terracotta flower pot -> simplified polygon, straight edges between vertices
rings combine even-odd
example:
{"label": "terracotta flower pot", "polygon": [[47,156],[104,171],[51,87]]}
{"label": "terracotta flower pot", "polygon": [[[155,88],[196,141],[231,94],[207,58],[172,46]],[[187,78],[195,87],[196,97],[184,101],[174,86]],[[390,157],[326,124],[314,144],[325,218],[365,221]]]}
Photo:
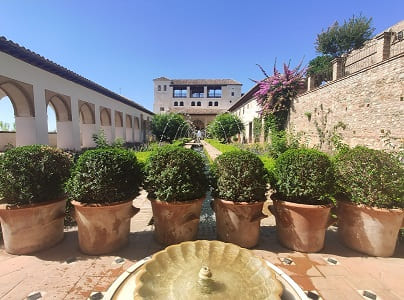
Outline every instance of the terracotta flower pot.
{"label": "terracotta flower pot", "polygon": [[333,205],[311,205],[301,204],[273,199],[273,206],[269,206],[271,211],[275,217],[276,221],[277,235],[280,242],[284,247],[297,251],[304,252],[319,252],[324,246],[324,242],[326,229],[335,221],[330,218],[330,210]]}
{"label": "terracotta flower pot", "polygon": [[200,216],[202,204],[205,198],[205,197],[191,201],[179,202],[169,202],[157,200],[151,200],[155,230],[154,231],[155,238],[161,245],[166,245],[176,244],[184,241],[195,240],[197,236]]}
{"label": "terracotta flower pot", "polygon": [[225,242],[230,242],[245,248],[251,248],[258,244],[260,232],[260,221],[267,216],[262,213],[262,210],[264,202],[256,202],[252,203],[242,202],[236,202],[219,199],[215,199],[213,203],[213,209],[216,215],[216,227],[218,239]]}
{"label": "terracotta flower pot", "polygon": [[75,209],[74,216],[78,225],[78,237],[80,250],[84,253],[92,255],[98,255],[108,253],[119,249],[127,244],[130,230],[130,219],[139,212],[140,209],[132,206],[132,200],[128,201],[112,203],[107,205],[93,204],[84,204],[77,201],[71,201]]}
{"label": "terracotta flower pot", "polygon": [[395,249],[400,228],[404,227],[404,209],[384,209],[359,205],[343,202],[338,202],[337,210],[338,220],[338,234],[341,241],[348,247],[363,253],[374,256],[381,256],[385,257],[393,255]]}
{"label": "terracotta flower pot", "polygon": [[29,254],[44,249],[52,247],[63,239],[64,235],[64,220],[66,199],[14,208],[3,205],[0,206],[0,219],[4,242],[6,251],[11,254]]}

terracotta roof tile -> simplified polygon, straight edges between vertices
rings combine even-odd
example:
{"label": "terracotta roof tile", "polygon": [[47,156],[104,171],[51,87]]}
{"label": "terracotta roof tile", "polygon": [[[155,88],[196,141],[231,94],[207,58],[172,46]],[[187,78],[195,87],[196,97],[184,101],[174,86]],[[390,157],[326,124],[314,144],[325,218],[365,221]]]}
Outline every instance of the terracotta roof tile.
{"label": "terracotta roof tile", "polygon": [[242,85],[241,83],[232,79],[170,79],[166,77],[160,77],[153,80],[156,81],[162,80],[171,81],[170,84],[173,85]]}
{"label": "terracotta roof tile", "polygon": [[170,110],[170,112],[175,112],[180,113],[191,114],[195,115],[196,114],[200,115],[207,114],[212,115],[212,114],[216,115],[222,113],[226,111],[226,109],[219,109],[199,108],[195,108],[175,107],[171,107]]}

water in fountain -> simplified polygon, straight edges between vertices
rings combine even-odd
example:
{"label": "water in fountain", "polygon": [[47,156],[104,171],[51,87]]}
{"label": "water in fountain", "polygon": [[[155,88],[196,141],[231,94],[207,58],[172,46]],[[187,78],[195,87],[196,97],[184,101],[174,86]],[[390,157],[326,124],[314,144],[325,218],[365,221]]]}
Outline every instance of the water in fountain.
{"label": "water in fountain", "polygon": [[[232,114],[231,114],[236,123],[239,130],[240,135],[242,133],[244,129],[242,130],[239,125],[239,123],[237,121],[236,117]],[[243,143],[243,139],[241,139],[242,144]]]}
{"label": "water in fountain", "polygon": [[227,140],[227,135],[225,130],[223,126],[220,121],[217,121],[222,129],[225,137],[226,142]]}
{"label": "water in fountain", "polygon": [[[210,191],[208,191],[205,199],[202,205],[201,213],[200,218],[198,238],[201,239],[210,239],[215,238],[216,226],[216,220],[215,215],[210,205],[210,204],[213,199]],[[192,148],[196,151],[201,154],[205,161],[206,168],[206,172],[209,173],[209,163],[202,146],[197,146]]]}
{"label": "water in fountain", "polygon": [[163,130],[163,132],[160,139],[159,144],[160,146],[162,142],[162,141],[164,137],[164,135],[167,129],[168,125],[170,122],[172,118],[172,115],[171,115],[166,124]]}

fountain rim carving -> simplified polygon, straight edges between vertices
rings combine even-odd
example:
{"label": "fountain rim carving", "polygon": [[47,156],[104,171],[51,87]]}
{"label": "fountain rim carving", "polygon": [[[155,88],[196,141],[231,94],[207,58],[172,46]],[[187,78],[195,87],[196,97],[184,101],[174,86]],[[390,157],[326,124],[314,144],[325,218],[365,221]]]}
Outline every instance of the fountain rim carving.
{"label": "fountain rim carving", "polygon": [[[149,262],[152,258],[152,256],[148,256],[132,265],[118,277],[108,289],[103,299],[128,299],[129,295],[133,300],[137,279],[145,264]],[[308,299],[303,290],[282,270],[265,259],[258,257],[271,271],[275,276],[275,277],[281,284],[288,297],[282,295],[281,299],[289,300],[296,299]],[[153,256],[158,253],[165,250],[166,248],[153,254]],[[195,241],[188,241],[187,243],[197,242]],[[248,251],[252,251],[251,250],[239,247]],[[252,253],[252,255],[257,257],[256,255]],[[214,242],[220,242],[219,240]]]}

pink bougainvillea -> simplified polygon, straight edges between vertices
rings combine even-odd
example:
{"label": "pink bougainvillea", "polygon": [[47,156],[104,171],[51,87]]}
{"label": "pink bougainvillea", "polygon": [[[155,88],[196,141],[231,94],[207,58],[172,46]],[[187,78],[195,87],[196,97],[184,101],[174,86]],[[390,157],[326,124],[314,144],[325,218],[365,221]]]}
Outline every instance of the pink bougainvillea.
{"label": "pink bougainvillea", "polygon": [[259,90],[254,95],[257,99],[257,101],[261,108],[260,115],[265,115],[282,111],[288,110],[291,104],[291,101],[297,96],[299,89],[303,87],[304,83],[304,77],[306,73],[306,68],[302,68],[300,63],[295,69],[290,69],[289,65],[284,64],[283,69],[283,73],[279,72],[275,64],[272,76],[269,76],[262,67],[258,65],[261,70],[266,77],[266,78],[260,81],[254,81],[258,84]]}

